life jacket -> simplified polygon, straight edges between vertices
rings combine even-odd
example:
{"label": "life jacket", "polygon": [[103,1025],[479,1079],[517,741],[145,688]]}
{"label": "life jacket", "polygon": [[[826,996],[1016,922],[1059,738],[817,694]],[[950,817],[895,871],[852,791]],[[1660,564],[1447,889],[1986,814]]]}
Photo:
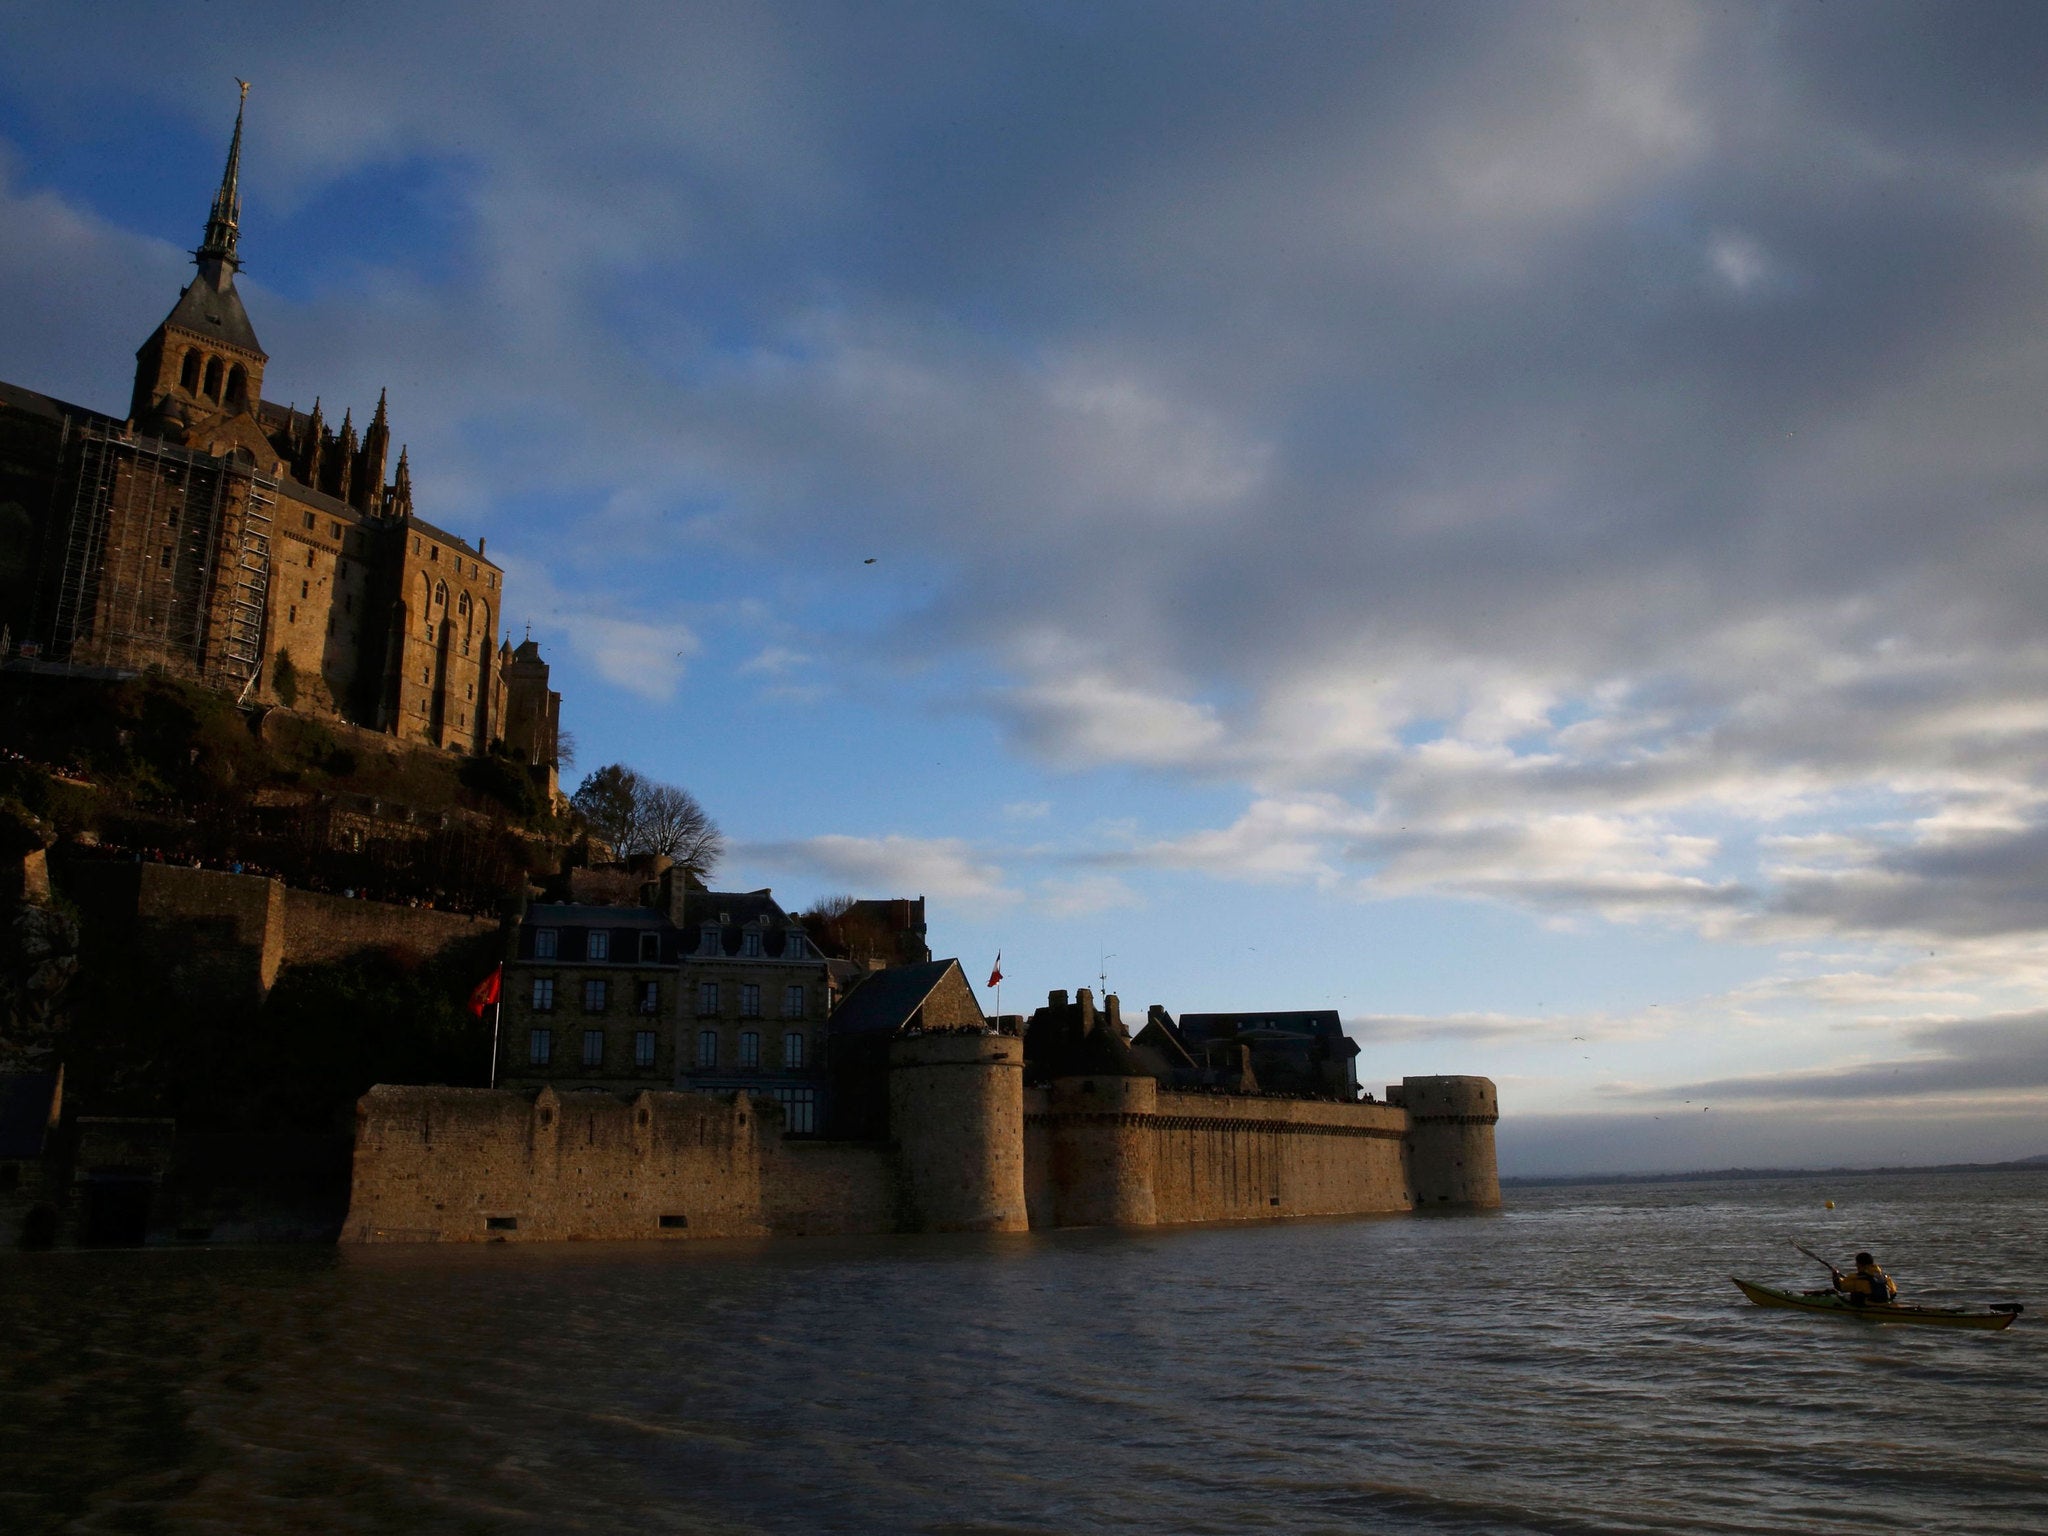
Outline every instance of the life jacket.
{"label": "life jacket", "polygon": [[1858,1269],[1844,1277],[1842,1288],[1849,1296],[1852,1302],[1859,1305],[1867,1302],[1888,1303],[1896,1299],[1898,1289],[1881,1267],[1873,1266],[1868,1270]]}

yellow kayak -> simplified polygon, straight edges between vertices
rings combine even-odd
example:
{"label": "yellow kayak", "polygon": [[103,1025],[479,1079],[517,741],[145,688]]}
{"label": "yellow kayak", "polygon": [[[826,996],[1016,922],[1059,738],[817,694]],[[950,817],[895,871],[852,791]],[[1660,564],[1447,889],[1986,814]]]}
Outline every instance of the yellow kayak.
{"label": "yellow kayak", "polygon": [[2007,1329],[2022,1309],[2019,1303],[2006,1303],[1982,1309],[1920,1306],[1896,1302],[1854,1304],[1850,1299],[1831,1290],[1797,1292],[1777,1289],[1730,1277],[1748,1299],[1758,1305],[1834,1315],[1873,1324],[1898,1324],[1988,1330]]}

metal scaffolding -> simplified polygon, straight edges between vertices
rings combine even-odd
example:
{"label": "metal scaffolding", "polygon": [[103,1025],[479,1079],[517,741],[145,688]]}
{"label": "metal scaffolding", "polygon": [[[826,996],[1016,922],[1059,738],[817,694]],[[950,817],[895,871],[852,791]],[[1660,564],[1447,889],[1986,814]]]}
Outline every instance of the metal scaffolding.
{"label": "metal scaffolding", "polygon": [[239,683],[254,677],[261,660],[276,481],[256,474],[253,467],[154,440],[89,429],[80,435],[72,502],[48,643],[53,660],[135,670],[152,667]]}

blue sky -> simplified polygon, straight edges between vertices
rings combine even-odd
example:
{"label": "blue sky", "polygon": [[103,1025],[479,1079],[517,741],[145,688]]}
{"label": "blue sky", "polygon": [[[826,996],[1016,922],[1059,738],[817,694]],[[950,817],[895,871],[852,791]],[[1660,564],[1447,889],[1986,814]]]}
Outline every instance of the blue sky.
{"label": "blue sky", "polygon": [[928,897],[934,946],[981,974],[1001,948],[1006,1010],[1103,976],[1132,1006],[1340,1008],[1372,1085],[1441,1070],[1496,1078],[1508,1172],[1991,1158],[2048,1153],[2048,772],[2044,400],[2048,377],[2048,21],[2029,6],[802,4],[641,5],[365,7],[317,20],[273,6],[14,8],[0,24],[0,378],[107,410],[125,402],[133,350],[173,303],[221,165],[238,75],[249,78],[242,282],[278,398],[366,412],[386,386],[424,516],[487,540],[509,572],[507,619],[543,641],[585,769],[618,759],[696,791],[733,842],[721,880],[800,903],[831,892]]}

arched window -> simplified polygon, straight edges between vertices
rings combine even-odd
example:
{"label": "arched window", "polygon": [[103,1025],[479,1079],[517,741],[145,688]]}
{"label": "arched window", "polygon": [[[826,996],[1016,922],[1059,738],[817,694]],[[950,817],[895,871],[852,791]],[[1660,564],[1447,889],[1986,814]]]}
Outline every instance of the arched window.
{"label": "arched window", "polygon": [[458,614],[465,618],[470,615],[472,607],[470,595],[465,592],[460,595],[458,603]]}
{"label": "arched window", "polygon": [[223,369],[222,361],[217,357],[208,359],[205,370],[203,393],[209,398],[219,401],[222,391]]}
{"label": "arched window", "polygon": [[188,349],[183,356],[180,377],[180,387],[188,393],[196,393],[199,387],[201,374],[201,357],[196,349]]}
{"label": "arched window", "polygon": [[238,364],[230,369],[227,378],[227,402],[238,406],[243,403],[246,397],[247,381],[246,370]]}
{"label": "arched window", "polygon": [[436,605],[445,607],[448,595],[445,582],[440,582],[435,585],[434,601]]}

